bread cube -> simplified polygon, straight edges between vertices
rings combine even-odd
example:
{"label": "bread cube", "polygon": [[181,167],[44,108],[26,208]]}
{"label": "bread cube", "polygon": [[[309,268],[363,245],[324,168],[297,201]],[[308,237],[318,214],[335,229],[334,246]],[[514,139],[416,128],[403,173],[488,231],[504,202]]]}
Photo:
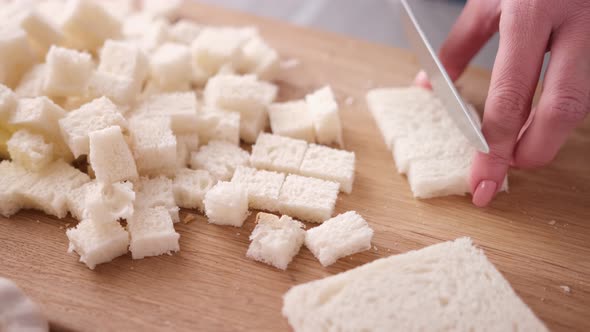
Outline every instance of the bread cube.
{"label": "bread cube", "polygon": [[137,40],[141,38],[150,27],[153,22],[154,22],[155,18],[151,13],[143,12],[144,11],[139,11],[129,15],[123,20],[122,29],[122,33],[125,39],[130,40]]}
{"label": "bread cube", "polygon": [[205,195],[204,203],[205,213],[208,218],[209,223],[220,225],[227,225],[237,227],[241,227],[248,215],[248,197],[246,188],[242,185],[237,183],[226,182],[220,181],[208,191]]}
{"label": "bread cube", "polygon": [[281,173],[277,173],[263,170],[257,170],[249,167],[240,166],[236,170],[230,182],[242,184],[246,189],[248,193],[249,208],[273,212],[277,212],[279,209],[279,197],[280,191],[285,179],[285,175]]}
{"label": "bread cube", "polygon": [[253,37],[258,34],[256,28],[212,27],[204,27],[191,45],[192,62],[203,70],[210,76],[214,75],[224,64],[231,63],[238,63],[240,56],[242,47]]}
{"label": "bread cube", "polygon": [[97,223],[109,223],[123,219],[129,219],[134,213],[135,192],[133,190],[133,183],[129,182],[118,182],[120,183],[109,184],[99,183],[95,190],[86,192],[85,201],[84,217],[92,220]]}
{"label": "bread cube", "polygon": [[101,0],[100,4],[111,16],[115,17],[121,21],[124,21],[128,17],[133,14],[136,10],[136,0]]}
{"label": "bread cube", "polygon": [[97,180],[93,180],[69,191],[66,195],[66,201],[67,209],[73,218],[80,221],[85,219],[87,205],[86,202],[86,198],[90,195],[94,193],[99,191],[101,185]]}
{"label": "bread cube", "polygon": [[130,149],[123,135],[120,127],[113,126],[88,133],[89,135],[89,161],[94,171],[97,180],[105,184],[112,184],[117,182],[136,179],[138,175],[136,164]]}
{"label": "bread cube", "polygon": [[43,96],[45,94],[44,89],[44,83],[46,75],[47,65],[43,63],[35,65],[26,73],[23,76],[15,89],[15,94],[20,98],[31,98]]}
{"label": "bread cube", "polygon": [[265,213],[257,213],[256,226],[250,236],[250,245],[246,254],[248,258],[268,264],[282,270],[286,270],[288,265],[299,251],[304,241],[305,236],[304,225],[288,216],[285,215],[280,218],[274,215]]}
{"label": "bread cube", "polygon": [[199,138],[202,144],[206,144],[211,141],[225,141],[235,145],[239,145],[240,135],[240,119],[241,117],[239,113],[222,111],[217,109],[206,108],[203,112],[198,113],[198,130]]}
{"label": "bread cube", "polygon": [[411,163],[407,175],[408,181],[415,197],[424,199],[441,196],[456,195],[464,195],[470,192],[469,181],[468,181],[470,172],[472,156],[461,156],[439,159],[428,159],[416,160]]}
{"label": "bread cube", "polygon": [[138,209],[128,221],[128,229],[131,239],[129,248],[132,254],[132,259],[141,259],[145,257],[161,255],[179,251],[179,240],[180,236],[174,229],[173,222],[166,208],[160,207]]}
{"label": "bread cube", "polygon": [[181,19],[172,25],[169,31],[169,34],[171,41],[178,43],[184,44],[190,46],[194,40],[198,37],[202,29],[202,27],[190,20],[185,19]]}
{"label": "bread cube", "polygon": [[151,178],[143,177],[135,183],[136,193],[135,208],[140,209],[160,207],[164,207],[168,212],[174,223],[179,222],[179,209],[176,203],[174,193],[172,180],[164,176],[157,176],[159,177]]}
{"label": "bread cube", "polygon": [[54,158],[53,149],[53,144],[45,142],[43,136],[39,135],[33,134],[26,130],[20,130],[14,133],[7,143],[7,148],[10,154],[11,159],[25,168],[32,171],[38,171],[42,169],[52,162]]}
{"label": "bread cube", "polygon": [[200,142],[199,135],[197,134],[182,134],[180,135],[176,135],[178,145],[184,145],[189,153],[189,157],[188,158],[190,163],[190,153],[198,151],[199,146]]}
{"label": "bread cube", "polygon": [[68,252],[75,252],[79,254],[81,262],[85,263],[90,269],[94,269],[96,265],[112,261],[114,259],[127,253],[129,242],[129,233],[117,222],[103,223],[99,224],[91,220],[83,220],[74,228],[70,228],[65,232],[70,242]]}
{"label": "bread cube", "polygon": [[157,118],[132,118],[129,123],[129,129],[131,136],[132,146],[139,173],[143,175],[156,173],[161,170],[166,169],[174,169],[177,165],[177,142],[172,130],[169,118]]}
{"label": "bread cube", "polygon": [[17,213],[20,209],[24,207],[25,202],[20,193],[22,189],[30,187],[34,185],[38,179],[36,174],[26,170],[24,167],[8,160],[0,161],[0,215],[1,215],[7,218]]}
{"label": "bread cube", "polygon": [[127,130],[127,121],[120,113],[118,107],[114,104],[106,97],[100,97],[67,114],[66,116],[59,120],[59,124],[63,137],[76,158],[81,155],[87,155],[89,152],[89,133],[114,126],[118,126],[122,130]]}
{"label": "bread cube", "polygon": [[371,248],[371,242],[373,235],[373,231],[365,220],[356,211],[349,211],[324,222],[323,224],[307,231],[305,235],[305,245],[310,250],[323,266],[328,266],[336,262],[339,258],[354,254]]}
{"label": "bread cube", "polygon": [[258,136],[255,144],[252,148],[252,154],[250,158],[251,165],[257,168],[286,173],[298,173],[303,159],[308,146],[307,142],[286,137],[264,133]]}
{"label": "bread cube", "polygon": [[239,63],[240,72],[255,74],[259,79],[267,81],[272,81],[278,74],[280,67],[278,52],[272,48],[259,36],[255,36],[248,41],[243,47],[241,53],[241,57]]}
{"label": "bread cube", "polygon": [[6,123],[12,116],[16,109],[17,105],[17,97],[11,89],[4,85],[0,84],[0,123]]}
{"label": "bread cube", "polygon": [[27,35],[23,30],[19,29],[4,28],[0,32],[0,54],[2,55],[0,58],[0,83],[12,88],[14,88],[22,76],[34,63],[34,56],[29,44]]}
{"label": "bread cube", "polygon": [[158,47],[150,59],[150,68],[151,78],[161,87],[172,87],[184,85],[189,83],[192,76],[192,71],[190,55],[188,46],[181,44],[168,42]]}
{"label": "bread cube", "polygon": [[339,113],[338,106],[336,102],[332,91],[330,87],[327,86],[305,97],[306,101],[314,122],[315,134],[317,142],[321,144],[328,145],[336,144],[341,147],[343,146],[342,133],[342,128]]}
{"label": "bread cube", "polygon": [[210,141],[207,145],[200,148],[198,152],[191,154],[191,168],[196,169],[203,169],[209,171],[215,179],[225,181],[230,180],[234,173],[235,169],[239,166],[243,166],[248,164],[249,154],[238,146],[232,144],[224,141]]}
{"label": "bread cube", "polygon": [[173,19],[178,15],[183,2],[182,0],[169,0],[165,1],[157,0],[142,0],[142,7],[143,11],[151,14],[156,17],[164,17],[169,19]]}
{"label": "bread cube", "polygon": [[170,37],[169,35],[170,27],[170,23],[165,19],[155,19],[148,24],[147,30],[142,31],[140,35],[139,44],[141,48],[146,54],[150,54],[154,52],[158,47],[169,41]]}
{"label": "bread cube", "polygon": [[149,69],[148,61],[146,56],[135,43],[126,41],[107,40],[101,50],[100,55],[100,61],[97,70],[98,72],[121,76],[133,80],[140,89],[148,75]]}
{"label": "bread cube", "polygon": [[268,124],[268,116],[266,112],[261,112],[253,114],[244,114],[240,116],[240,137],[245,143],[252,144],[255,142],[260,133],[264,131]]}
{"label": "bread cube", "polygon": [[268,109],[271,129],[274,134],[292,138],[304,140],[311,143],[315,143],[315,132],[313,119],[308,109],[307,104],[304,100],[282,103],[275,103],[270,105]]}
{"label": "bread cube", "polygon": [[335,206],[339,191],[339,184],[337,183],[314,178],[305,177],[291,174],[287,176],[279,194],[279,209],[280,213],[292,216],[300,220],[318,223],[321,223],[328,219],[332,216]]}
{"label": "bread cube", "polygon": [[68,0],[64,8],[63,19],[61,27],[65,35],[79,41],[84,49],[91,51],[95,51],[99,49],[107,39],[116,39],[121,36],[121,23],[118,18],[113,16],[99,4],[91,0]]}
{"label": "bread cube", "polygon": [[44,135],[54,139],[62,137],[59,128],[58,121],[66,115],[65,111],[48,98],[43,96],[44,97],[28,98],[21,98],[18,102],[17,108],[9,122],[9,124],[18,128],[22,128],[27,129],[33,132],[44,134]]}
{"label": "bread cube", "polygon": [[63,38],[62,32],[37,10],[29,9],[23,12],[23,15],[20,19],[20,25],[27,33],[29,39],[38,49],[39,55],[43,58],[51,45],[59,44]]}
{"label": "bread cube", "polygon": [[352,190],[355,172],[355,153],[314,144],[310,144],[306,152],[300,167],[299,174],[310,177],[314,177],[339,183],[341,191],[350,194]]}
{"label": "bread cube", "polygon": [[149,97],[139,104],[136,108],[134,116],[149,118],[158,117],[169,117],[172,131],[176,134],[195,134],[198,130],[199,121],[197,112],[198,108],[197,98],[194,92],[182,92],[158,94]]}
{"label": "bread cube", "polygon": [[212,188],[216,181],[206,170],[194,170],[185,168],[178,171],[175,177],[173,186],[175,199],[177,205],[182,208],[193,209],[197,209],[204,212],[204,206],[203,202],[206,192]]}
{"label": "bread cube", "polygon": [[94,71],[90,78],[88,85],[88,96],[93,98],[106,97],[117,105],[128,106],[134,103],[140,91],[141,85],[132,79],[127,77],[99,71]]}
{"label": "bread cube", "polygon": [[51,46],[46,57],[46,75],[43,88],[46,94],[55,97],[80,96],[86,93],[89,81],[93,71],[94,66],[90,54],[55,46]]}

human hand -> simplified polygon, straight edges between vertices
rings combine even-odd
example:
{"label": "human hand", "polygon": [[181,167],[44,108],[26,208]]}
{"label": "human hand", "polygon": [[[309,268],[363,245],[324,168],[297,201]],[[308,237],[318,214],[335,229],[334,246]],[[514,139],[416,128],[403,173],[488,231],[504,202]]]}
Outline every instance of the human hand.
{"label": "human hand", "polygon": [[[488,205],[502,185],[510,165],[521,168],[531,168],[545,165],[552,161],[570,133],[590,113],[590,1],[582,0],[469,0],[440,51],[440,59],[453,81],[458,78],[475,55],[498,30],[500,35],[500,43],[494,66],[483,119],[482,131],[490,147],[490,154],[478,153],[474,160],[471,176],[471,187],[474,204],[481,207]],[[535,112],[531,116],[531,105],[543,63],[544,55],[547,50],[551,50],[551,59],[545,75],[542,94]],[[424,78],[417,77],[417,83],[424,85]]]}

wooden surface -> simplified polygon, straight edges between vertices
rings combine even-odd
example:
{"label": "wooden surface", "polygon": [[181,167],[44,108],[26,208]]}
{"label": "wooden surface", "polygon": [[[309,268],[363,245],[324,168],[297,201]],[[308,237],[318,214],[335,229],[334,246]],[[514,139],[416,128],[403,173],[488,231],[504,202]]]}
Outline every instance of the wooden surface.
{"label": "wooden surface", "polygon": [[[353,194],[340,196],[336,212],[356,210],[364,216],[375,230],[374,249],[341,260],[329,268],[323,268],[307,249],[303,248],[287,271],[283,272],[245,258],[249,235],[254,225],[251,217],[242,229],[209,225],[202,216],[189,225],[179,224],[181,253],[135,261],[128,256],[121,257],[92,271],[78,261],[78,255],[67,253],[66,227],[74,225],[73,219],[57,220],[35,212],[22,212],[10,220],[0,219],[0,275],[13,279],[41,306],[56,328],[65,330],[102,331],[200,330],[217,331],[288,331],[288,324],[281,314],[282,294],[292,286],[344,271],[379,258],[463,236],[471,236],[509,281],[520,296],[552,330],[590,331],[590,122],[577,131],[552,166],[533,172],[511,171],[511,194],[501,194],[489,209],[473,208],[468,197],[451,197],[422,201],[413,200],[406,179],[396,173],[393,162],[365,106],[364,93],[371,87],[408,84],[418,68],[410,55],[402,51],[345,38],[327,33],[307,30],[202,5],[186,5],[184,15],[205,23],[242,25],[255,24],[284,57],[300,59],[300,67],[285,71],[280,77],[281,99],[298,98],[328,82],[332,85],[341,103],[346,148],[356,152],[358,165]],[[481,109],[487,89],[488,73],[472,70],[463,79],[464,92]],[[355,99],[351,106],[343,105],[347,96]],[[561,285],[571,287],[570,294],[561,290]]]}

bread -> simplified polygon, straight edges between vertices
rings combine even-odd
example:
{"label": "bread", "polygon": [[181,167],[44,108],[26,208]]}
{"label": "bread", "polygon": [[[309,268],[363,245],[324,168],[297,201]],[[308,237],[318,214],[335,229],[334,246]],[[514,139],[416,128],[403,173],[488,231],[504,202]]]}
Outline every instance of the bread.
{"label": "bread", "polygon": [[239,166],[233,175],[231,182],[241,184],[246,188],[248,195],[249,208],[272,212],[279,212],[279,198],[280,190],[285,180],[285,174],[262,170],[257,170],[249,167]]}
{"label": "bread", "polygon": [[163,17],[169,19],[174,19],[179,13],[181,9],[183,2],[182,0],[171,0],[167,1],[155,0],[142,0],[142,7],[143,11],[152,15],[156,17]]}
{"label": "bread", "polygon": [[153,95],[147,98],[137,106],[133,116],[149,118],[158,117],[166,117],[170,118],[171,129],[176,134],[193,134],[197,133],[199,120],[197,112],[198,108],[196,93],[192,92],[184,92],[166,93]]}
{"label": "bread", "polygon": [[150,73],[151,79],[155,81],[161,87],[179,86],[190,83],[192,73],[191,61],[189,47],[183,44],[167,42],[158,47],[150,58]]}
{"label": "bread", "polygon": [[179,142],[177,140],[177,164],[175,168],[168,170],[172,175],[179,169],[182,169],[188,167],[190,160],[191,152],[189,152],[188,148],[185,143]]}
{"label": "bread", "polygon": [[190,20],[184,19],[180,19],[172,25],[169,31],[169,36],[172,41],[178,43],[184,44],[190,46],[193,41],[197,38],[201,31],[202,27]]}
{"label": "bread", "polygon": [[165,176],[159,176],[153,178],[143,177],[135,182],[136,199],[135,200],[135,209],[139,209],[152,208],[161,206],[167,209],[174,223],[179,222],[179,217],[178,213],[179,209],[176,203],[173,187],[173,181]]}
{"label": "bread", "polygon": [[135,192],[133,190],[133,183],[129,182],[119,182],[112,184],[106,184],[100,183],[91,191],[87,191],[84,199],[85,207],[83,217],[98,223],[108,223],[122,219],[129,219],[134,213]]}
{"label": "bread", "polygon": [[171,128],[171,123],[169,118],[161,118],[155,117],[151,118],[135,117],[129,121],[129,128],[131,140],[131,144],[137,165],[138,174],[145,175],[158,174],[160,170],[169,169],[174,169],[177,165],[177,142]]}
{"label": "bread", "polygon": [[78,96],[85,95],[94,67],[90,54],[55,46],[51,46],[46,57],[46,75],[43,87],[45,94],[55,97]]}
{"label": "bread", "polygon": [[0,58],[0,82],[9,87],[14,88],[22,76],[27,72],[34,62],[34,55],[29,44],[27,35],[22,29],[4,28],[0,33],[0,54],[3,54]]}
{"label": "bread", "polygon": [[100,71],[94,71],[89,79],[88,88],[88,96],[95,98],[103,97],[103,96],[108,98],[117,105],[129,106],[135,102],[141,86],[137,82],[130,78],[123,76]]}
{"label": "bread", "polygon": [[126,19],[136,11],[136,0],[103,0],[99,2],[99,3],[108,13],[120,20],[123,21]]}
{"label": "bread", "polygon": [[345,331],[386,331],[390,330],[409,331],[549,331],[512,289],[507,281],[488,260],[482,251],[474,247],[468,237],[438,244],[423,249],[381,259],[340,274],[294,287],[285,294],[282,312],[296,332],[324,330]]}
{"label": "bread", "polygon": [[89,152],[89,133],[100,130],[117,125],[122,130],[127,130],[127,121],[120,112],[117,106],[110,101],[107,97],[100,97],[66,114],[66,116],[59,120],[59,125],[63,136],[70,149],[76,158],[81,155],[87,155]]}
{"label": "bread", "polygon": [[203,70],[209,76],[213,76],[224,64],[231,63],[237,63],[242,48],[248,40],[257,34],[256,28],[209,27],[204,27],[191,45],[191,54],[193,63]]}
{"label": "bread", "polygon": [[282,270],[286,270],[288,265],[299,251],[305,237],[305,233],[303,224],[285,215],[280,218],[272,214],[258,213],[256,220],[256,226],[250,236],[250,244],[246,256],[251,259],[271,265]]}
{"label": "bread", "polygon": [[54,159],[53,143],[47,143],[41,135],[33,134],[26,130],[20,130],[15,132],[7,143],[7,148],[10,154],[11,159],[16,163],[31,171],[38,171],[50,164]]}
{"label": "bread", "polygon": [[140,37],[138,42],[142,51],[147,54],[151,54],[160,46],[169,41],[170,37],[169,36],[170,24],[168,20],[161,18],[155,18],[154,20],[148,23],[148,25],[144,31],[140,33]]}
{"label": "bread", "polygon": [[235,145],[239,145],[240,135],[240,113],[222,111],[214,108],[206,108],[205,111],[198,113],[198,132],[201,143],[206,144],[211,141],[225,141]]}
{"label": "bread", "polygon": [[123,20],[122,25],[122,34],[126,40],[139,40],[150,28],[150,27],[155,20],[156,19],[153,14],[141,11],[137,11],[139,12],[132,13]]}
{"label": "bread", "polygon": [[179,145],[184,145],[188,151],[189,153],[189,162],[190,160],[190,152],[193,152],[198,151],[200,141],[199,136],[198,134],[179,134],[181,135],[176,135],[177,143]]}
{"label": "bread", "polygon": [[127,253],[129,242],[129,234],[118,222],[102,223],[96,223],[91,220],[83,220],[74,228],[70,228],[65,232],[70,242],[68,252],[75,252],[79,254],[81,262],[85,263],[90,269],[94,269],[98,264],[109,262],[118,257]]}
{"label": "bread", "polygon": [[79,220],[83,220],[86,214],[86,206],[87,208],[86,199],[87,197],[95,192],[99,191],[101,185],[97,180],[93,180],[69,191],[66,195],[66,203],[68,211],[74,219]]}
{"label": "bread", "polygon": [[200,148],[198,152],[191,154],[191,168],[196,169],[203,169],[208,171],[212,176],[218,180],[225,181],[230,180],[234,173],[235,169],[239,166],[243,166],[248,164],[249,156],[248,152],[244,151],[239,147],[227,142],[221,141],[211,141],[207,145]]}
{"label": "bread", "polygon": [[31,187],[38,179],[36,175],[28,171],[23,167],[17,164],[7,160],[5,160],[0,162],[0,215],[1,215],[7,218],[17,213],[21,209],[23,208],[24,202],[20,194],[23,188]]}
{"label": "bread", "polygon": [[114,184],[112,183],[128,180],[135,180],[138,176],[138,171],[131,151],[123,135],[120,127],[116,126],[106,128],[89,133],[89,142],[90,150],[88,159],[94,171],[97,180],[105,184]]}
{"label": "bread", "polygon": [[58,121],[66,115],[65,111],[48,98],[43,96],[44,97],[28,98],[23,98],[19,99],[17,108],[10,120],[9,124],[17,128],[27,129],[35,133],[41,133],[49,138],[58,139],[62,137],[59,128]]}
{"label": "bread", "polygon": [[102,73],[106,73],[123,77],[133,80],[138,85],[138,89],[140,89],[148,75],[149,69],[148,61],[146,56],[135,43],[128,41],[106,40],[100,52],[100,61],[97,70]]}
{"label": "bread", "polygon": [[33,66],[23,75],[14,91],[16,95],[20,98],[32,98],[37,97],[45,95],[44,94],[43,86],[46,75],[47,65],[44,63],[40,64],[37,64]]}
{"label": "bread", "polygon": [[23,12],[23,14],[20,18],[20,27],[24,29],[27,33],[28,38],[35,47],[39,56],[44,56],[51,45],[59,44],[63,38],[62,32],[39,12],[37,10],[29,8]]}
{"label": "bread", "polygon": [[341,147],[343,146],[342,132],[342,128],[340,119],[338,106],[335,100],[332,90],[328,85],[306,96],[306,101],[314,122],[315,134],[317,142],[321,144],[328,145],[336,144]]}
{"label": "bread", "polygon": [[242,184],[220,181],[208,191],[205,195],[204,203],[205,213],[208,219],[209,223],[220,225],[225,225],[237,227],[241,227],[248,215],[248,196],[246,188]]}
{"label": "bread", "polygon": [[308,146],[307,142],[286,137],[264,133],[261,133],[252,148],[252,154],[250,158],[251,165],[257,168],[286,173],[298,173],[303,159]]}
{"label": "bread", "polygon": [[17,106],[17,99],[15,93],[11,89],[4,85],[0,84],[0,123],[5,123],[12,115],[15,111]]}
{"label": "bread", "polygon": [[69,0],[66,4],[63,12],[62,31],[69,37],[81,43],[80,46],[88,50],[95,51],[99,49],[107,39],[117,39],[121,34],[121,22],[107,11],[99,4],[91,0]]}
{"label": "bread", "polygon": [[141,259],[145,257],[166,254],[179,251],[179,235],[174,229],[172,220],[166,208],[162,207],[156,207],[152,208],[144,208],[136,210],[133,216],[128,221],[128,229],[130,236],[130,249],[133,259]]}
{"label": "bread", "polygon": [[328,147],[314,144],[310,144],[305,154],[299,170],[299,174],[310,177],[320,178],[324,180],[336,182],[340,184],[340,190],[349,194],[351,193],[354,180],[355,170],[355,153],[342,150],[333,149]]}
{"label": "bread", "polygon": [[279,213],[291,216],[300,220],[312,222],[321,223],[330,218],[333,213],[339,191],[339,183],[295,175],[292,174],[287,176],[279,194]]}
{"label": "bread", "polygon": [[270,120],[270,124],[273,134],[308,141],[306,142],[315,143],[315,132],[313,119],[308,109],[307,104],[304,100],[282,103],[275,103],[270,105],[268,111]]}
{"label": "bread", "polygon": [[305,237],[305,245],[310,250],[323,266],[328,266],[334,263],[340,258],[360,252],[371,248],[371,240],[373,236],[373,231],[365,220],[356,211],[349,211],[327,220],[320,225],[307,231]]}
{"label": "bread", "polygon": [[260,133],[264,131],[268,124],[268,116],[266,112],[262,112],[254,114],[240,114],[240,137],[242,141],[249,144],[253,144],[256,140]]}
{"label": "bread", "polygon": [[204,206],[203,202],[206,192],[212,188],[216,181],[206,170],[194,170],[185,168],[178,171],[175,176],[173,186],[175,201],[178,206],[182,208],[193,209],[204,211]]}
{"label": "bread", "polygon": [[278,74],[280,67],[279,65],[280,59],[278,52],[269,46],[261,37],[257,35],[250,39],[242,48],[239,63],[239,70],[245,73],[255,74],[260,80],[272,81]]}
{"label": "bread", "polygon": [[7,142],[10,138],[12,134],[8,131],[4,129],[3,130],[1,125],[0,127],[0,160],[3,159],[8,159],[10,158],[9,153],[7,147]]}

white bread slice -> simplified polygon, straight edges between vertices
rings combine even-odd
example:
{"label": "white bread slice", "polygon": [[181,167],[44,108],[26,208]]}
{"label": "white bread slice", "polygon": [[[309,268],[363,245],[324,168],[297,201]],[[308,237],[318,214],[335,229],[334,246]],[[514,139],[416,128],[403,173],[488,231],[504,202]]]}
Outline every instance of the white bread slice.
{"label": "white bread slice", "polygon": [[96,223],[91,220],[83,220],[74,228],[70,228],[65,232],[70,242],[68,252],[77,252],[80,257],[80,261],[84,263],[92,270],[99,264],[109,262],[118,257],[123,255],[127,252],[129,244],[129,234],[118,222],[102,223]]}
{"label": "white bread slice", "polygon": [[192,71],[189,47],[183,44],[167,42],[158,47],[150,57],[150,75],[152,80],[159,86],[163,88],[180,86],[189,84],[192,76]]}
{"label": "white bread slice", "polygon": [[133,80],[138,87],[140,89],[148,75],[149,71],[148,59],[145,54],[141,51],[137,45],[132,42],[128,41],[107,40],[101,50],[100,55],[100,60],[97,71],[110,74],[124,77]]}
{"label": "white bread slice", "polygon": [[242,49],[239,64],[239,68],[241,72],[246,73],[255,74],[260,80],[271,81],[278,75],[280,67],[279,65],[280,59],[278,52],[269,46],[260,36],[256,35],[247,42]]}
{"label": "white bread slice", "polygon": [[237,227],[241,227],[248,215],[248,196],[246,188],[242,184],[220,181],[205,194],[204,204],[205,212],[209,223],[220,225],[227,225]]}
{"label": "white bread slice", "polygon": [[197,114],[198,108],[196,93],[192,92],[184,92],[166,93],[153,95],[147,98],[137,106],[133,116],[150,118],[155,117],[166,117],[170,118],[171,128],[175,134],[194,134],[198,132],[199,119]]}
{"label": "white bread slice", "polygon": [[274,103],[269,106],[268,110],[271,129],[274,134],[292,138],[304,140],[311,143],[315,143],[315,132],[313,119],[308,109],[307,104],[304,100],[298,100],[284,103]]}
{"label": "white bread slice", "polygon": [[197,153],[192,153],[191,158],[191,168],[196,169],[203,169],[208,171],[212,176],[218,180],[225,181],[230,180],[234,173],[237,167],[248,165],[249,156],[248,152],[233,144],[223,141],[211,141],[205,146],[201,147]]}
{"label": "white bread slice", "polygon": [[457,240],[438,244],[423,249],[381,259],[340,274],[294,287],[285,294],[282,312],[295,331],[333,330],[338,331],[387,331],[391,330],[410,331],[530,331],[549,331],[512,289],[507,281],[489,261],[481,250],[474,247],[468,237]]}
{"label": "white bread slice", "polygon": [[[108,98],[117,105],[128,106],[135,102],[140,91],[141,85],[136,81],[130,78],[121,75],[117,75],[106,72],[98,71],[94,71],[89,79],[87,96],[94,98],[104,97]],[[122,112],[125,108],[121,108]]]}
{"label": "white bread slice", "polygon": [[194,40],[198,37],[202,29],[202,26],[190,20],[181,18],[175,23],[171,27],[169,32],[170,41],[183,44],[190,46]]}
{"label": "white bread slice", "polygon": [[0,82],[11,88],[14,88],[24,74],[34,63],[34,54],[29,44],[27,34],[22,29],[16,28],[5,28],[0,31],[0,54],[3,54],[0,58]]}
{"label": "white bread slice", "polygon": [[176,138],[172,132],[170,118],[165,117],[161,118],[155,117],[151,118],[137,117],[132,117],[129,122],[129,128],[131,139],[131,144],[137,165],[138,172],[142,175],[150,175],[159,172],[164,169],[174,169],[177,165],[177,143]]}
{"label": "white bread slice", "polygon": [[7,148],[10,154],[11,159],[16,163],[31,171],[38,171],[44,168],[54,160],[53,143],[47,143],[41,135],[33,134],[26,130],[19,130],[13,134],[11,138],[7,142]]}
{"label": "white bread slice", "polygon": [[135,209],[155,208],[160,206],[165,208],[169,212],[170,216],[174,223],[179,222],[179,209],[176,203],[173,188],[173,184],[172,180],[164,176],[160,176],[153,178],[141,177],[135,184],[136,195],[135,202]]}
{"label": "white bread slice", "polygon": [[107,97],[100,97],[85,104],[79,108],[68,113],[66,116],[59,120],[59,125],[63,136],[70,149],[76,158],[81,155],[87,155],[89,152],[89,134],[92,132],[114,126],[118,126],[123,130],[127,130],[127,121],[120,112],[118,107]]}
{"label": "white bread slice", "polygon": [[320,225],[307,231],[305,237],[305,245],[310,250],[323,266],[328,266],[334,263],[340,258],[370,249],[373,235],[373,231],[365,220],[356,211],[349,211],[327,220]]}
{"label": "white bread slice", "polygon": [[30,70],[25,73],[19,82],[14,92],[20,98],[32,98],[42,96],[44,95],[44,91],[43,86],[46,75],[47,65],[44,63],[40,64],[37,64],[30,68]]}
{"label": "white bread slice", "polygon": [[117,182],[136,179],[138,176],[137,168],[131,151],[123,135],[120,127],[116,126],[106,128],[89,133],[89,144],[90,148],[89,157],[89,163],[91,164],[97,180],[105,184],[112,184]]}
{"label": "white bread slice", "polygon": [[216,181],[206,170],[194,170],[185,168],[178,171],[175,176],[173,186],[175,201],[178,206],[182,208],[193,209],[204,211],[204,206],[203,202],[205,195],[214,185]]}
{"label": "white bread slice", "polygon": [[99,4],[91,0],[68,0],[64,8],[63,19],[61,27],[65,35],[81,43],[80,46],[91,51],[97,51],[107,39],[116,39],[121,36],[121,23],[119,19],[108,12]]}
{"label": "white bread slice", "polygon": [[138,209],[128,221],[128,229],[131,239],[129,248],[132,254],[132,259],[141,259],[145,257],[161,255],[179,251],[179,240],[180,236],[174,229],[173,222],[166,208],[160,207]]}
{"label": "white bread slice", "polygon": [[285,179],[285,174],[251,168],[243,166],[239,166],[233,175],[231,182],[244,185],[248,193],[249,208],[272,212],[278,212],[279,208],[279,197],[280,191]]}
{"label": "white bread slice", "polygon": [[355,153],[331,148],[324,146],[314,144],[310,144],[305,154],[298,173],[305,176],[319,178],[324,180],[336,182],[340,184],[340,190],[346,193],[351,194],[353,185],[355,172]]}
{"label": "white bread slice", "polygon": [[306,101],[310,112],[313,118],[315,131],[315,136],[318,143],[326,145],[330,145],[335,144],[341,147],[343,146],[342,131],[342,127],[340,118],[338,105],[335,99],[334,95],[330,86],[326,86],[306,96]]}
{"label": "white bread slice", "polygon": [[46,74],[43,87],[45,94],[55,97],[80,96],[85,94],[87,90],[88,84],[94,68],[91,56],[87,53],[55,46],[51,46],[46,57]]}
{"label": "white bread slice", "polygon": [[250,158],[251,165],[257,168],[286,173],[298,173],[303,159],[308,146],[307,142],[277,135],[262,133],[258,137],[255,144],[252,148],[252,154]]}
{"label": "white bread slice", "polygon": [[280,213],[292,216],[300,220],[312,222],[321,223],[328,219],[332,216],[339,191],[339,184],[334,182],[327,181],[314,178],[305,177],[291,174],[287,176],[285,181],[282,186],[279,198],[280,203],[279,208]]}
{"label": "white bread slice", "polygon": [[209,77],[215,75],[222,66],[228,63],[238,64],[242,47],[253,37],[257,34],[257,29],[248,27],[246,28],[220,27],[204,27],[191,45],[191,52],[193,64],[202,69]]}
{"label": "white bread slice", "polygon": [[0,124],[5,122],[13,116],[11,115],[15,112],[17,105],[17,97],[11,89],[4,85],[0,83]]}
{"label": "white bread slice", "polygon": [[85,198],[85,212],[84,217],[98,223],[108,223],[122,219],[129,219],[134,213],[135,192],[133,190],[133,183],[129,182],[119,182],[112,184],[105,184],[101,183],[92,191],[87,192]]}
{"label": "white bread slice", "polygon": [[203,112],[198,113],[198,132],[201,143],[206,144],[211,141],[225,141],[237,146],[239,144],[240,136],[240,119],[241,117],[239,113],[222,111],[215,108],[210,108],[206,107]]}
{"label": "white bread slice", "polygon": [[20,194],[22,189],[33,186],[38,179],[36,174],[30,172],[21,166],[8,160],[0,161],[0,215],[1,215],[7,218],[17,213],[20,209],[24,207],[24,201]]}
{"label": "white bread slice", "polygon": [[251,259],[271,265],[282,270],[286,270],[293,258],[299,251],[304,241],[305,235],[304,225],[288,216],[285,215],[280,218],[274,215],[265,213],[258,213],[256,219],[256,226],[250,236],[250,244],[246,256]]}

